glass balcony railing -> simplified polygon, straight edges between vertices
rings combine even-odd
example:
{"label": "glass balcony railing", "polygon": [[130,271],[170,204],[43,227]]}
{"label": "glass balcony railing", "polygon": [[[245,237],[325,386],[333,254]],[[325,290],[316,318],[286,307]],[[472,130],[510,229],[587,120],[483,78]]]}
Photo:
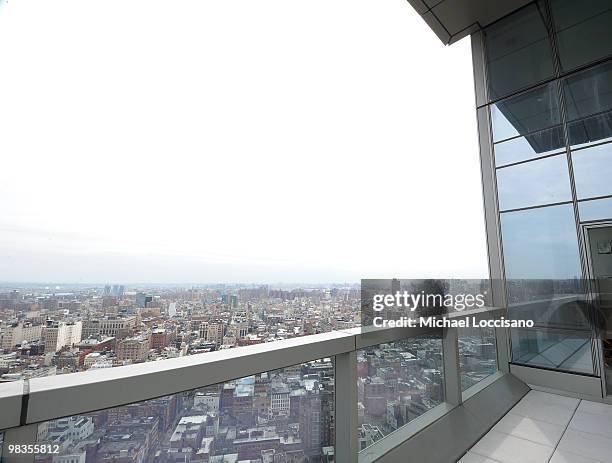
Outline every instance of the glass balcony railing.
{"label": "glass balcony railing", "polygon": [[[465,375],[486,388],[501,376],[495,374],[494,347],[489,346],[489,334],[457,333],[458,329],[422,328],[398,328],[394,329],[351,329],[148,363],[19,381],[0,386],[0,428],[3,432],[1,462],[87,463],[92,462],[201,462],[216,463],[258,461],[264,463],[313,462],[366,462],[375,460],[404,444],[460,407]],[[500,308],[460,316],[499,317],[503,312]]]}
{"label": "glass balcony railing", "polygon": [[141,402],[39,423],[37,431],[37,444],[52,449],[54,453],[37,456],[36,461],[50,463],[58,459],[81,461],[113,461],[126,458],[145,462],[158,461],[177,462],[208,461],[217,457],[222,461],[264,460],[273,461],[326,461],[334,454],[334,364],[330,357],[279,369],[256,374],[225,382]]}
{"label": "glass balcony railing", "polygon": [[401,340],[369,347],[358,351],[357,356],[358,381],[359,447],[361,451],[444,401],[444,380],[441,336],[432,335]]}
{"label": "glass balcony railing", "polygon": [[494,328],[469,327],[471,328],[458,328],[461,388],[463,392],[488,377],[497,371],[496,337]]}

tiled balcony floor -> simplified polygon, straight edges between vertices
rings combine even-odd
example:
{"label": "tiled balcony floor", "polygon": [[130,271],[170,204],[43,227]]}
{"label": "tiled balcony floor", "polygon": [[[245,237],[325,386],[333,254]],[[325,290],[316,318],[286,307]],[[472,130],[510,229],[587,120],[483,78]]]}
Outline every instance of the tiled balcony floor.
{"label": "tiled balcony floor", "polygon": [[531,391],[478,442],[470,450],[459,463],[608,463],[612,461],[612,405],[597,403],[535,391]]}

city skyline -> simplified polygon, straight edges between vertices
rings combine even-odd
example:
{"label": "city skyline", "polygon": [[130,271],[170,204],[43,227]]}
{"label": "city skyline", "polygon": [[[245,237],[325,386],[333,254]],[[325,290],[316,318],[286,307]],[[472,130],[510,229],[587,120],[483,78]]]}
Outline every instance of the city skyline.
{"label": "city skyline", "polygon": [[[183,356],[221,354],[226,350],[291,340],[298,337],[351,330],[361,326],[361,287],[357,284],[327,284],[299,287],[289,285],[217,284],[196,287],[136,285],[109,283],[101,285],[78,285],[63,287],[0,285],[0,385],[66,374],[96,374],[106,369],[149,362],[178,360]],[[81,463],[128,458],[135,463],[153,461],[161,463],[210,461],[234,463],[248,459],[266,462],[283,461],[332,463],[335,449],[336,358],[332,356],[128,405],[38,423],[37,438],[50,451],[36,456],[36,462],[55,463],[61,458]],[[359,449],[364,449],[444,402],[442,337],[429,335],[366,347],[357,351],[357,393]],[[462,388],[466,389],[492,374],[496,370],[494,331],[467,329],[460,333],[459,346]]]}

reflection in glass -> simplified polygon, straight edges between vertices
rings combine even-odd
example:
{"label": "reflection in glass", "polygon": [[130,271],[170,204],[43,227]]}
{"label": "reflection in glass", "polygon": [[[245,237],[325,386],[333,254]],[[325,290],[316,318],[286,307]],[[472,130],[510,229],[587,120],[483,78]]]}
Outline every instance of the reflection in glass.
{"label": "reflection in glass", "polygon": [[579,199],[583,199],[601,196],[612,195],[612,144],[608,143],[572,152],[572,160],[577,194]]}
{"label": "reflection in glass", "polygon": [[574,212],[572,204],[560,205],[505,213],[501,213],[501,225],[506,278],[511,279],[580,279],[582,274],[578,250],[578,244]]}
{"label": "reflection in glass", "polygon": [[592,287],[597,299],[596,321],[602,341],[604,370],[608,394],[612,391],[612,267],[612,255],[608,252],[612,251],[612,226],[595,226],[587,228],[587,241],[589,248],[589,261],[593,279]]}
{"label": "reflection in glass", "polygon": [[548,84],[491,105],[491,112],[493,135],[494,142],[542,130],[560,124],[560,113],[558,103],[557,82]]}
{"label": "reflection in glass", "polygon": [[510,318],[520,320],[533,320],[536,326],[563,329],[577,329],[586,330],[590,328],[589,315],[591,310],[585,295],[585,286],[581,279],[544,280],[534,279],[507,280],[509,299],[508,313]]}
{"label": "reflection in glass", "polygon": [[564,330],[540,329],[511,329],[512,351],[512,359],[514,363],[529,365],[559,370],[590,374],[594,373],[591,351],[591,335],[587,332]]}
{"label": "reflection in glass", "polygon": [[512,15],[495,23],[485,29],[487,67],[489,79],[489,93],[490,99],[497,99],[518,90],[545,80],[553,75],[553,64],[551,46],[542,11],[537,3],[516,12]]}
{"label": "reflection in glass", "polygon": [[580,73],[566,79],[563,85],[568,116],[568,120],[572,121],[612,110],[612,61]]}
{"label": "reflection in glass", "polygon": [[[110,409],[40,423],[38,427],[38,443],[60,445],[60,453],[53,456],[53,461],[131,462],[276,461],[327,461],[328,455],[333,455],[334,365],[330,358],[242,378],[186,392]],[[49,461],[49,455],[39,455],[37,461]]]}
{"label": "reflection in glass", "polygon": [[606,198],[597,200],[583,201],[579,202],[579,212],[581,221],[588,221],[608,219],[612,219],[612,198]]}
{"label": "reflection in glass", "polygon": [[589,319],[590,308],[585,298],[573,204],[566,204],[501,214],[501,223],[505,271],[507,279],[508,308],[509,318],[533,320],[537,328],[529,329],[511,329],[513,362],[555,369],[585,373],[593,373],[590,344]]}
{"label": "reflection in glass", "polygon": [[362,450],[444,401],[443,376],[442,347],[441,337],[417,337],[412,339],[377,345],[358,351],[358,401],[359,431],[359,449]]}
{"label": "reflection in glass", "polygon": [[601,114],[570,123],[568,126],[570,145],[574,148],[586,146],[598,142],[612,141],[612,111]]}
{"label": "reflection in glass", "polygon": [[560,59],[563,70],[568,71],[580,66],[606,57],[612,54],[612,6],[609,0],[591,0],[587,1],[565,0],[552,0],[551,4],[557,38]]}
{"label": "reflection in glass", "polygon": [[497,366],[495,336],[495,330],[492,328],[485,328],[469,327],[469,328],[458,328],[458,340],[460,364],[461,389],[464,391],[497,371]]}
{"label": "reflection in glass", "polygon": [[520,137],[499,143],[495,144],[494,150],[495,154],[495,162],[497,167],[503,166],[509,164],[560,152],[565,151],[565,143],[562,130],[562,127],[558,126],[553,128],[531,134],[524,137]]}
{"label": "reflection in glass", "polygon": [[555,156],[497,169],[497,179],[499,203],[500,210],[504,210],[569,201],[572,200],[567,161],[565,154]]}

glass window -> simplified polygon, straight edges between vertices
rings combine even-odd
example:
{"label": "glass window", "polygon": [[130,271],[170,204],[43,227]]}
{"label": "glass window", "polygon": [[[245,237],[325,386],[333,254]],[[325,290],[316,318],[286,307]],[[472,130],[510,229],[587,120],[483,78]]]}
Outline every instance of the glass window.
{"label": "glass window", "polygon": [[542,8],[535,3],[499,21],[485,29],[487,72],[489,80],[489,99],[496,99],[542,81],[553,76],[553,63],[551,46]]}
{"label": "glass window", "polygon": [[582,275],[578,247],[574,210],[572,204],[560,205],[505,213],[501,213],[501,223],[506,279],[580,279]]}
{"label": "glass window", "polygon": [[570,144],[573,148],[583,147],[598,142],[612,141],[612,112],[608,112],[573,122],[568,125]]}
{"label": "glass window", "polygon": [[585,285],[581,279],[571,279],[511,279],[507,281],[509,305],[508,312],[510,318],[520,320],[533,320],[537,326],[560,329],[573,329],[588,330],[590,326],[589,319],[590,310],[588,302],[585,297]]}
{"label": "glass window", "polygon": [[492,328],[486,328],[470,327],[470,328],[458,328],[458,339],[460,363],[460,374],[462,391],[464,391],[497,371],[497,361],[495,337],[495,330]]}
{"label": "glass window", "polygon": [[358,351],[358,405],[359,427],[359,448],[362,450],[444,401],[442,342],[440,337],[424,336],[370,347]]}
{"label": "glass window", "polygon": [[565,79],[563,86],[568,114],[568,120],[572,121],[606,112],[612,110],[612,62],[601,65]]}
{"label": "glass window", "polygon": [[564,330],[540,329],[534,328],[530,329],[511,329],[512,351],[512,359],[515,363],[567,371],[590,374],[594,373],[591,351],[591,335],[587,332]]}
{"label": "glass window", "polygon": [[548,84],[491,105],[491,111],[493,138],[495,142],[518,136],[522,136],[560,124],[560,114],[558,102],[557,83],[553,82]]}
{"label": "glass window", "polygon": [[517,162],[523,161],[564,151],[565,149],[565,143],[561,126],[550,129],[495,144],[494,149],[496,166],[498,167]]}
{"label": "glass window", "polygon": [[587,221],[607,219],[612,218],[612,198],[606,198],[597,200],[583,201],[579,202],[579,212],[581,221]]}
{"label": "glass window", "polygon": [[612,8],[609,0],[589,0],[585,1],[567,0],[552,0],[551,4],[557,38],[560,59],[563,70],[568,71],[580,66],[608,56],[612,54]]}
{"label": "glass window", "polygon": [[[333,426],[334,400],[334,365],[331,359],[322,359],[194,390],[115,408],[40,423],[38,427],[38,443],[60,444],[60,455],[53,455],[53,460],[73,456],[81,461],[107,462],[118,461],[151,462],[218,461],[260,461],[272,456],[280,461],[325,461],[333,454],[334,436]],[[48,461],[48,455],[40,455],[41,461]]]}
{"label": "glass window", "polygon": [[497,169],[497,177],[498,193],[500,210],[506,210],[568,201],[572,200],[568,170],[567,159],[565,154],[555,156]]}
{"label": "glass window", "polygon": [[572,159],[576,188],[577,195],[579,199],[583,199],[601,196],[612,195],[612,143],[608,143],[572,152]]}

